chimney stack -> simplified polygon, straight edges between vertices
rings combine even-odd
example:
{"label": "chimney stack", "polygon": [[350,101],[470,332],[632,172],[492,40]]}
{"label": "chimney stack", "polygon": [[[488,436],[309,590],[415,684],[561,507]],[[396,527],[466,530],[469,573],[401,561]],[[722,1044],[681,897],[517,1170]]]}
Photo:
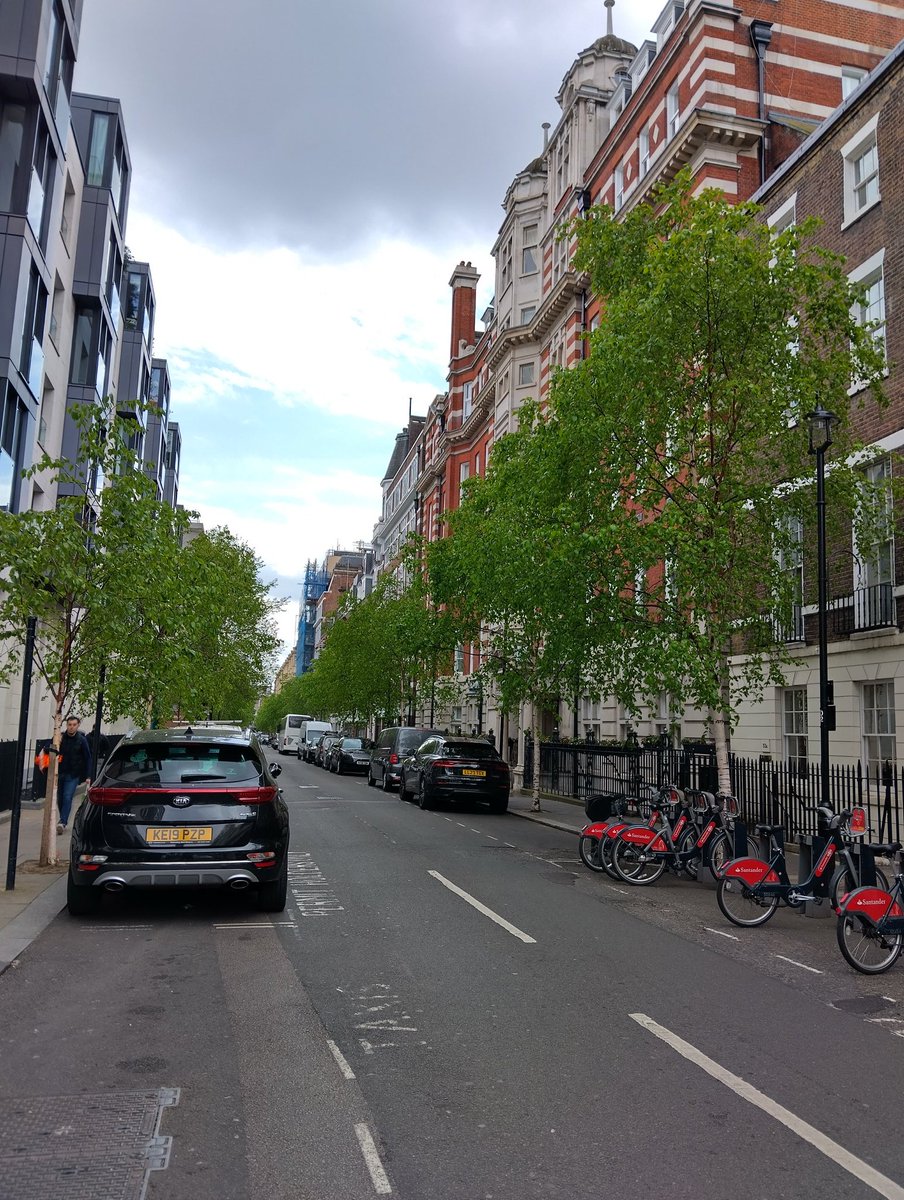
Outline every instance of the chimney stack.
{"label": "chimney stack", "polygon": [[476,290],[480,275],[470,262],[461,261],[455,270],[450,280],[450,286],[453,290],[451,341],[450,359],[459,357],[461,341],[472,346],[476,341]]}

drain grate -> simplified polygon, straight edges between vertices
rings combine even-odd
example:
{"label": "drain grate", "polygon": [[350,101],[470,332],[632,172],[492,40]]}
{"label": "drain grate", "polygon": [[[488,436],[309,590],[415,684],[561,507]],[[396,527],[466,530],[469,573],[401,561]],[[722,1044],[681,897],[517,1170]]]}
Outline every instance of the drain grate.
{"label": "drain grate", "polygon": [[167,1167],[172,1138],[158,1134],[162,1109],[179,1103],[179,1089],[157,1089],[147,1091],[60,1097],[42,1097],[0,1101],[0,1200],[143,1200],[149,1171]]}

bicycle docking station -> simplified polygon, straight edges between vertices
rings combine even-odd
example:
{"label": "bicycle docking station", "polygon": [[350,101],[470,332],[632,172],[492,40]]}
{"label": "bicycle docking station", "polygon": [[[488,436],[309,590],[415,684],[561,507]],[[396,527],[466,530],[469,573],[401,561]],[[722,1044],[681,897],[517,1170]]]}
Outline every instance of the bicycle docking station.
{"label": "bicycle docking station", "polygon": [[814,898],[805,902],[797,908],[799,915],[813,919],[833,918],[835,915],[830,902],[830,885],[833,872],[827,872],[825,876],[808,883],[812,878],[814,869],[823,854],[830,839],[822,834],[800,834],[798,838],[798,883],[804,885],[803,890]]}

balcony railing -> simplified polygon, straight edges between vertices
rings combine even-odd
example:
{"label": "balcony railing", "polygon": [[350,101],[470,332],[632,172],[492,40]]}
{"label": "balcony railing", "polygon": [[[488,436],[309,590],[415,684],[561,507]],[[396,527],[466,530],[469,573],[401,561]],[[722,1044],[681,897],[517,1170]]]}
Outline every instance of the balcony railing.
{"label": "balcony railing", "polygon": [[795,604],[792,609],[790,620],[786,623],[776,619],[773,623],[776,641],[786,643],[803,642],[805,638],[805,633],[803,612],[801,604]]}
{"label": "balcony railing", "polygon": [[851,633],[893,627],[897,624],[896,607],[892,583],[881,583],[856,589],[852,595],[836,601],[833,607],[833,621],[835,632],[840,635],[850,635]]}

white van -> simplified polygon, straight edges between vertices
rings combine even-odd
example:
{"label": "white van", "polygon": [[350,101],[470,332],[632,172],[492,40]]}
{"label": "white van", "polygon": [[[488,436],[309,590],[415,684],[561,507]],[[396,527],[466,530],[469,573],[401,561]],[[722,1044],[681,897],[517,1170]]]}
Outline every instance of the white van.
{"label": "white van", "polygon": [[312,718],[306,714],[290,714],[285,717],[280,733],[277,747],[280,754],[297,753],[304,724]]}
{"label": "white van", "polygon": [[298,748],[298,758],[313,763],[315,750],[322,734],[334,732],[332,725],[328,722],[309,719],[304,724]]}

